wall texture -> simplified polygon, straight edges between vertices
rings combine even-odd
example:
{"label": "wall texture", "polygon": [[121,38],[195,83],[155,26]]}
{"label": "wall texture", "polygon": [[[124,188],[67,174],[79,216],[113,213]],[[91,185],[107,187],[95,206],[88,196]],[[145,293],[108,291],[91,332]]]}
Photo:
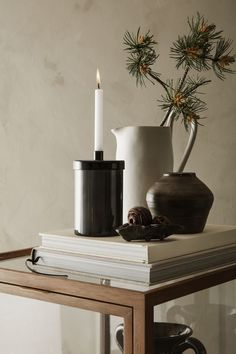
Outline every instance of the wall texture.
{"label": "wall texture", "polygon": [[[114,127],[128,125],[151,125],[160,123],[162,114],[156,101],[162,92],[160,87],[150,85],[145,89],[137,89],[125,68],[125,56],[122,50],[122,37],[125,30],[135,31],[141,25],[144,31],[149,29],[154,33],[159,44],[160,57],[158,68],[165,78],[176,75],[175,64],[169,57],[169,47],[178,34],[186,32],[186,18],[199,11],[225,31],[226,37],[233,38],[236,50],[236,37],[235,18],[236,4],[234,0],[174,0],[133,0],[129,1],[97,0],[0,0],[0,193],[0,246],[2,250],[37,244],[37,232],[73,226],[73,181],[72,160],[92,158],[93,143],[94,95],[96,68],[100,67],[104,96],[104,118],[105,152],[107,158],[115,157],[115,140],[109,129]],[[199,132],[195,146],[186,170],[193,171],[214,191],[215,202],[208,222],[226,224],[236,224],[235,191],[236,170],[235,163],[236,139],[235,101],[236,77],[231,75],[225,82],[218,81],[211,73],[206,73],[213,81],[205,90],[208,105],[207,118]],[[203,299],[223,304],[213,313],[224,314],[222,306],[235,306],[235,287],[231,284],[183,301],[199,305]],[[187,137],[181,124],[176,124],[174,144],[177,162],[180,158]],[[214,354],[225,352],[215,347],[208,352]]]}

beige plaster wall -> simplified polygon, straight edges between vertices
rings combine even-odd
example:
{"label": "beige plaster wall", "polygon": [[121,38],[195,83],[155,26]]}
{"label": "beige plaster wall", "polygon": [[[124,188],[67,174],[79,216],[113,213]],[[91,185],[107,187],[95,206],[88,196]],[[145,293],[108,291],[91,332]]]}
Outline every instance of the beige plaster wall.
{"label": "beige plaster wall", "polygon": [[[158,68],[165,78],[176,74],[173,60],[168,57],[171,41],[186,30],[186,17],[194,14],[198,10],[224,30],[225,34],[236,41],[236,33],[234,19],[236,5],[234,1],[164,1],[116,1],[26,0],[0,0],[0,7],[0,174],[0,222],[1,242],[4,246],[34,243],[37,231],[73,225],[73,178],[72,163],[73,159],[92,158],[93,143],[94,93],[96,67],[100,68],[104,91],[104,107],[105,153],[107,158],[114,157],[115,151],[115,140],[109,128],[131,124],[159,124],[162,114],[156,101],[161,96],[161,88],[157,86],[144,89],[136,89],[134,80],[129,77],[125,67],[125,55],[122,50],[122,36],[126,29],[135,31],[140,24],[145,31],[150,28],[159,42],[160,57]],[[230,76],[224,83],[218,80],[209,72],[212,82],[206,89],[206,100],[208,104],[207,118],[204,122],[205,126],[201,128],[187,170],[195,171],[212,189],[215,195],[215,202],[209,221],[230,224],[234,224],[236,218],[234,204],[234,182],[236,178],[235,159],[235,76]],[[186,136],[182,125],[176,126],[175,153],[177,162],[184,147]]]}
{"label": "beige plaster wall", "polygon": [[[105,156],[112,159],[115,155],[115,140],[109,129],[113,127],[128,125],[151,125],[160,123],[162,114],[156,101],[162,92],[160,88],[150,86],[146,89],[136,89],[134,81],[129,77],[125,67],[125,56],[122,50],[122,37],[126,28],[134,32],[140,24],[144,30],[151,29],[159,43],[160,55],[158,70],[163,73],[163,78],[176,76],[174,61],[169,58],[169,48],[172,41],[186,29],[186,17],[199,11],[225,31],[226,36],[233,39],[236,47],[235,13],[236,5],[234,0],[134,0],[129,1],[101,0],[0,0],[0,244],[1,250],[36,244],[38,232],[58,228],[73,227],[73,181],[72,160],[92,158],[93,142],[93,111],[96,67],[100,68],[104,92],[104,114]],[[207,118],[204,122],[205,126],[201,128],[187,170],[194,171],[214,192],[215,202],[209,218],[209,223],[236,224],[235,191],[236,169],[235,162],[236,140],[235,100],[236,76],[231,76],[223,83],[209,73],[212,82],[206,89],[206,100],[208,104]],[[200,298],[230,306],[235,306],[235,287],[231,285],[217,288],[213,292],[205,292]],[[177,162],[185,146],[186,135],[182,126],[178,123],[175,134],[175,153]],[[186,298],[183,303],[201,304],[199,296]],[[225,353],[214,347],[209,354]]]}

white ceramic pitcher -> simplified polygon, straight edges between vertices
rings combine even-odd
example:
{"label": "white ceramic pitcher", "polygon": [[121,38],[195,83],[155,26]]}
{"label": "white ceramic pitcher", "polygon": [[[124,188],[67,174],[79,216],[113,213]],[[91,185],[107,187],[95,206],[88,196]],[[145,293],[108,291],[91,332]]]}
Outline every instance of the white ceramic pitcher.
{"label": "white ceramic pitcher", "polygon": [[[123,223],[127,222],[127,215],[130,208],[137,206],[143,206],[147,207],[146,200],[146,194],[148,190],[164,173],[173,172],[173,159],[172,136],[172,130],[171,126],[129,126],[120,128],[112,129],[112,133],[115,135],[117,143],[116,156],[116,160],[125,160],[123,199]],[[176,172],[182,172],[188,159],[194,143],[197,131],[197,124],[194,120],[191,125],[189,140],[179,167]]]}

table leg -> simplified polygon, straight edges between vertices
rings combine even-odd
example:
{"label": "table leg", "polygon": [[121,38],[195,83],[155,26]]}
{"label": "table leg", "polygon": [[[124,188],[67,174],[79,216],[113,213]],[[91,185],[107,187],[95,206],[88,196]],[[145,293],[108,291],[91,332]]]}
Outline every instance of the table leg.
{"label": "table leg", "polygon": [[131,310],[124,318],[124,354],[133,354],[133,341],[134,343],[133,336],[133,313]]}
{"label": "table leg", "polygon": [[110,354],[110,315],[106,314],[100,314],[100,354]]}
{"label": "table leg", "polygon": [[153,339],[152,341],[153,335],[153,308],[144,298],[143,301],[140,301],[140,304],[134,308],[134,320],[133,324],[134,338],[134,354],[153,354]]}

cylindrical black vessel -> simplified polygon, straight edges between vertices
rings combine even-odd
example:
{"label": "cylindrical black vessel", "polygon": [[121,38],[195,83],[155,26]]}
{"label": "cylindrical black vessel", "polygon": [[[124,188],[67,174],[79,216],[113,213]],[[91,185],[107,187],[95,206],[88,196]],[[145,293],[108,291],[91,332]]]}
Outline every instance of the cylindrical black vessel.
{"label": "cylindrical black vessel", "polygon": [[122,224],[123,200],[123,177],[124,161],[122,161],[76,160],[73,164],[75,182],[74,186],[75,192],[74,201],[75,223],[74,227],[76,235],[93,236],[109,236],[116,235],[115,229]]}
{"label": "cylindrical black vessel", "polygon": [[158,215],[163,215],[169,218],[172,223],[182,225],[184,229],[179,233],[198,233],[202,232],[205,226],[209,212],[212,206],[214,198],[213,194],[210,190],[201,180],[197,178],[195,173],[169,173],[162,176],[149,190],[147,194],[147,204],[153,216]]}

